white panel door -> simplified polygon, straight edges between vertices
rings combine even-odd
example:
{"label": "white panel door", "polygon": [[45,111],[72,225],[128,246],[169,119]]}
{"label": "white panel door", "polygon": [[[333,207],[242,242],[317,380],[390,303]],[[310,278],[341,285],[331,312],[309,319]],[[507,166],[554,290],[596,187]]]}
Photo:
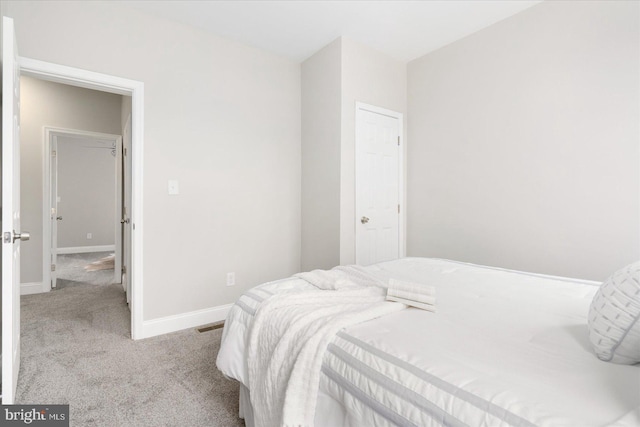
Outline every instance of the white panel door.
{"label": "white panel door", "polygon": [[116,219],[115,230],[115,251],[114,274],[114,283],[122,283],[123,288],[126,292],[126,284],[122,282],[122,276],[123,266],[122,262],[123,254],[122,242],[123,236],[123,224],[121,221],[123,214],[123,170],[122,166],[123,162],[123,157],[122,138],[117,138],[115,151],[116,155],[115,182],[116,195],[115,206],[115,213],[114,218]]}
{"label": "white panel door", "polygon": [[400,157],[399,139],[401,126],[401,119],[360,107],[356,111],[356,253],[356,264],[365,265],[400,258],[400,169],[399,165]]}
{"label": "white panel door", "polygon": [[131,256],[132,233],[130,218],[132,199],[131,188],[132,190],[132,169],[131,154],[132,140],[131,115],[129,115],[126,122],[123,133],[122,154],[123,190],[123,208],[122,221],[123,225],[122,276],[122,284],[125,290],[127,303],[131,302]]}
{"label": "white panel door", "polygon": [[28,233],[20,233],[20,169],[19,124],[19,78],[20,72],[13,20],[3,16],[2,48],[3,52],[2,89],[2,229],[3,233],[2,256],[2,404],[14,404],[20,361],[20,252],[21,240],[28,240]]}

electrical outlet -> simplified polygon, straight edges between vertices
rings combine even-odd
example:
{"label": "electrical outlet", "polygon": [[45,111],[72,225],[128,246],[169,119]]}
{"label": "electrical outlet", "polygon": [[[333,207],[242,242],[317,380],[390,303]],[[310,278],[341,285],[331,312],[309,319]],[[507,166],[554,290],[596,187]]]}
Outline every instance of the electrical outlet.
{"label": "electrical outlet", "polygon": [[168,194],[171,195],[178,195],[179,193],[179,184],[177,180],[169,180],[168,183]]}
{"label": "electrical outlet", "polygon": [[233,272],[229,272],[228,274],[227,272],[226,286],[234,286],[235,284],[235,273]]}
{"label": "electrical outlet", "polygon": [[87,233],[86,238],[88,239],[92,239],[92,233]]}

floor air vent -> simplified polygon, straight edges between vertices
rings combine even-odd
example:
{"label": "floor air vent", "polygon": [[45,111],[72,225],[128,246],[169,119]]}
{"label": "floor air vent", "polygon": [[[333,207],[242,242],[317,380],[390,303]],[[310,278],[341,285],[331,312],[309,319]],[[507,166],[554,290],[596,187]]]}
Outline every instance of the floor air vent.
{"label": "floor air vent", "polygon": [[224,326],[224,322],[220,322],[215,324],[203,327],[197,329],[197,331],[201,333],[210,331],[222,328]]}

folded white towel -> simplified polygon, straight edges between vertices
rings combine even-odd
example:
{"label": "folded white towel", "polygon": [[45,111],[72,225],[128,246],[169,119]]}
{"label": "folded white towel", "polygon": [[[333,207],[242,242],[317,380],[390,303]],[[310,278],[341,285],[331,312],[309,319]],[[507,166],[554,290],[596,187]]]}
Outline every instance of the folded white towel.
{"label": "folded white towel", "polygon": [[428,295],[396,289],[389,287],[387,291],[387,296],[392,296],[404,299],[426,304],[435,305],[436,300],[435,296]]}
{"label": "folded white towel", "polygon": [[430,311],[435,312],[435,287],[416,283],[406,282],[395,279],[390,279],[388,286],[386,299],[390,301],[394,301],[415,307]]}
{"label": "folded white towel", "polygon": [[422,309],[428,311],[432,312],[436,312],[435,306],[431,304],[427,304],[390,295],[387,295],[386,299],[389,301],[393,301],[401,303],[410,306]]}
{"label": "folded white towel", "polygon": [[389,279],[389,283],[388,285],[389,289],[399,290],[412,293],[420,294],[424,295],[435,296],[435,287],[427,285],[422,284],[403,281],[391,278],[393,279]]}

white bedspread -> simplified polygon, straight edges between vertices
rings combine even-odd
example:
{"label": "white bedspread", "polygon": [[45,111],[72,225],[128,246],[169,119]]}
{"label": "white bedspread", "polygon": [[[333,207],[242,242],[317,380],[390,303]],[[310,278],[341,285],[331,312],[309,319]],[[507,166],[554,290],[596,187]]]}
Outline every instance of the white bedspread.
{"label": "white bedspread", "polygon": [[[441,426],[635,426],[640,425],[640,365],[616,365],[598,360],[588,343],[586,317],[590,301],[598,287],[591,283],[532,275],[440,260],[409,258],[366,267],[369,271],[408,281],[435,285],[438,296],[438,314],[410,308],[349,327],[338,333],[325,352],[320,379],[320,396],[324,409],[328,398],[335,411],[315,415],[316,426],[383,426],[390,425]],[[261,301],[276,293],[307,292],[316,289],[299,278],[264,285],[245,294],[232,309],[225,325],[224,338],[217,362],[222,372],[249,386],[246,363],[247,330]]]}
{"label": "white bedspread", "polygon": [[275,298],[263,299],[250,326],[246,347],[247,376],[256,427],[297,426],[313,426],[321,365],[327,347],[338,331],[352,325],[404,309],[406,305],[385,301],[385,277],[378,277],[357,266],[339,268],[329,271],[315,271],[297,276],[319,289],[285,293]]}

